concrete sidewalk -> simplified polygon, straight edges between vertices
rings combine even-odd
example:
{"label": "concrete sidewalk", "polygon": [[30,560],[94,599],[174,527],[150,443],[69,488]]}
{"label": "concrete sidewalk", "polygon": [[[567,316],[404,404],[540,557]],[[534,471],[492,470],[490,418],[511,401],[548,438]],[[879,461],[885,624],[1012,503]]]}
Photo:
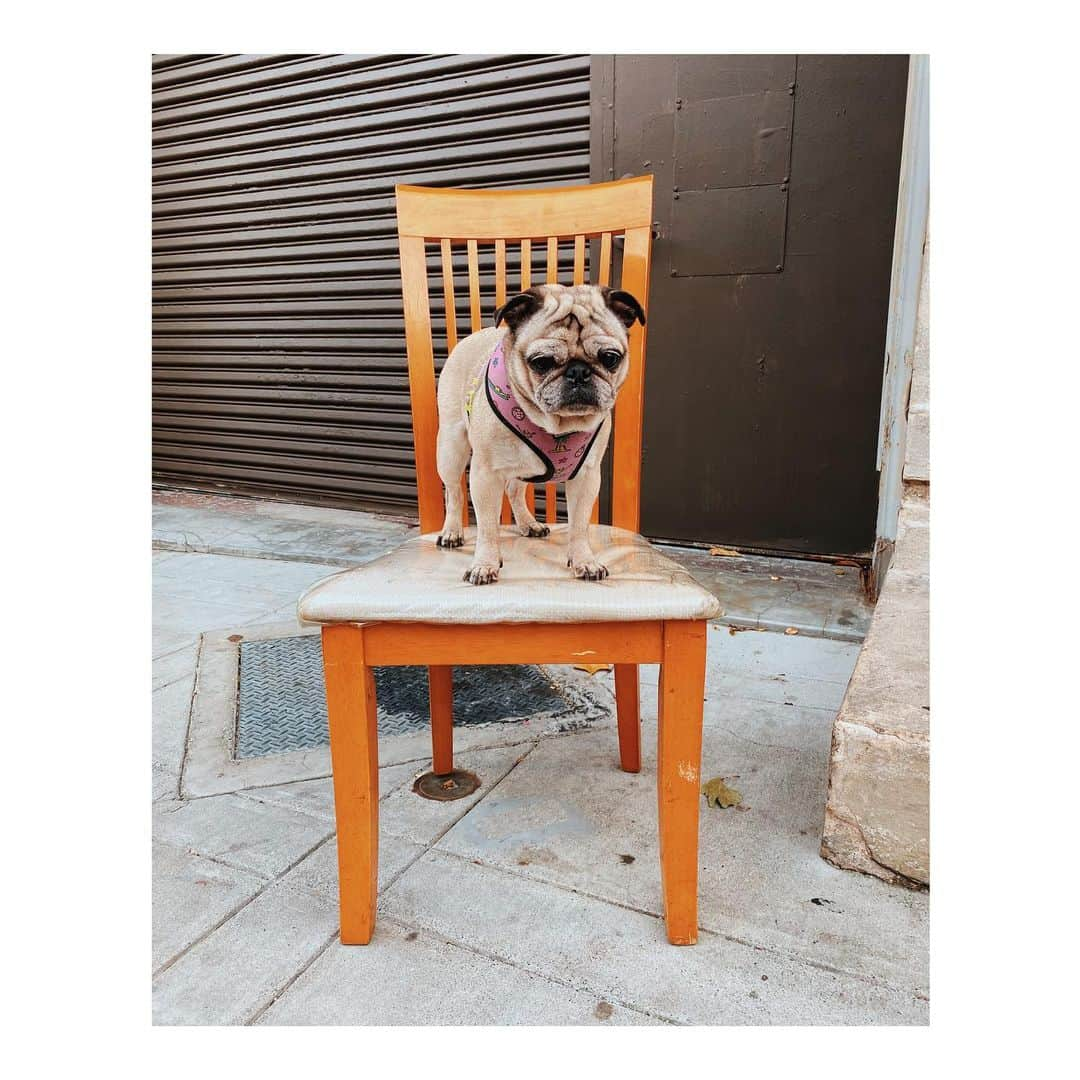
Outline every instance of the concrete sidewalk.
{"label": "concrete sidewalk", "polygon": [[[467,800],[438,804],[412,794],[411,782],[430,765],[420,741],[381,740],[380,918],[371,946],[344,948],[337,943],[336,870],[331,781],[328,777],[281,782],[197,798],[183,797],[182,777],[203,632],[237,631],[292,619],[297,596],[308,584],[351,560],[366,561],[410,532],[407,524],[367,515],[233,500],[158,499],[154,564],[153,758],[154,908],[154,1016],[160,1024],[926,1024],[928,896],[835,868],[820,858],[831,726],[858,653],[858,642],[829,638],[826,609],[855,611],[812,566],[804,590],[791,584],[808,567],[767,559],[739,571],[745,592],[806,620],[801,634],[710,629],[702,776],[724,775],[744,796],[742,808],[701,810],[700,944],[679,950],[666,944],[661,914],[655,807],[656,668],[642,667],[643,772],[635,777],[620,772],[613,713],[579,732],[556,734],[515,722],[472,729],[457,763],[480,774],[483,786]],[[597,672],[589,684],[612,704],[610,675]],[[794,612],[789,601],[809,591],[817,600]]]}

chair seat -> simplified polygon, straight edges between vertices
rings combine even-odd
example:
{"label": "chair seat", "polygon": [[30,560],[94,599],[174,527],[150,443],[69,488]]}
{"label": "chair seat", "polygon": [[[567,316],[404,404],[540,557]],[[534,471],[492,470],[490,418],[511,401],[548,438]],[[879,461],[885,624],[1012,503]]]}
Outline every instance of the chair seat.
{"label": "chair seat", "polygon": [[637,533],[604,525],[590,525],[590,544],[611,575],[600,582],[574,579],[567,566],[567,525],[554,525],[548,538],[523,538],[512,526],[501,527],[501,552],[504,563],[498,583],[478,587],[462,580],[473,559],[475,529],[467,529],[463,548],[439,549],[435,532],[410,539],[391,552],[363,566],[330,576],[309,588],[299,601],[299,617],[307,623],[370,622],[379,621],[465,624],[587,622],[709,619],[721,613],[719,601],[693,579],[686,569],[663,554]]}

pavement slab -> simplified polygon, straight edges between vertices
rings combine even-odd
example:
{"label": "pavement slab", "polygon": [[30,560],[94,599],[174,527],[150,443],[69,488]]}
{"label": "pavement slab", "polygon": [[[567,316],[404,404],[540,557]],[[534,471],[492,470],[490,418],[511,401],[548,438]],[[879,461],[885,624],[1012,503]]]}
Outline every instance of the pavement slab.
{"label": "pavement slab", "polygon": [[338,919],[337,904],[279,881],[267,887],[233,916],[155,977],[153,987],[153,1022],[157,1025],[233,1025],[250,1023],[317,956],[337,934]]}
{"label": "pavement slab", "polygon": [[156,838],[203,856],[270,878],[277,877],[335,831],[326,821],[234,795],[225,795],[185,801],[154,816],[153,833]]}
{"label": "pavement slab", "polygon": [[179,774],[162,765],[153,764],[151,775],[151,800],[156,805],[164,800],[177,800],[179,791]]}
{"label": "pavement slab", "polygon": [[320,562],[297,562],[266,559],[241,559],[215,554],[197,554],[168,561],[154,570],[156,582],[164,596],[223,604],[237,604],[245,607],[258,606],[264,611],[290,601],[295,602],[305,589],[320,578],[336,571],[336,567]]}
{"label": "pavement slab", "polygon": [[171,844],[155,841],[153,845],[153,915],[152,960],[154,972],[173,959],[237,910],[267,883],[261,876],[207,859]]}
{"label": "pavement slab", "polygon": [[801,678],[780,672],[766,677],[728,671],[716,670],[711,674],[709,694],[782,705],[802,707],[836,712],[844,696],[844,686],[839,683],[816,679]]}
{"label": "pavement slab", "polygon": [[[336,835],[313,851],[290,872],[289,881],[293,887],[313,893],[337,905],[339,896]],[[381,832],[379,843],[378,890],[382,891],[413,862],[427,851],[425,847],[389,833]]]}
{"label": "pavement slab", "polygon": [[[239,793],[242,797],[308,815],[333,825],[335,821],[333,786],[331,777],[250,789]],[[401,786],[410,783],[424,768],[413,764],[387,766],[380,769],[380,799],[384,800]]]}
{"label": "pavement slab", "polygon": [[152,690],[157,691],[193,673],[197,665],[199,643],[197,637],[192,637],[152,660]]}
{"label": "pavement slab", "polygon": [[[526,742],[505,746],[455,754],[455,767],[476,773],[481,782],[480,787],[472,794],[464,798],[445,802],[425,798],[413,793],[410,783],[400,786],[380,803],[380,832],[394,835],[424,846],[432,843],[481,802],[496,792],[506,776],[533,752],[534,743]],[[430,766],[426,763],[415,772],[417,776]]]}
{"label": "pavement slab", "polygon": [[195,677],[193,671],[153,692],[151,713],[152,727],[152,759],[155,764],[163,765],[178,774],[182,765]]}
{"label": "pavement slab", "polygon": [[927,1018],[926,1002],[908,993],[803,963],[705,931],[695,947],[679,948],[667,944],[659,917],[434,850],[415,862],[384,895],[381,909],[395,921],[441,937],[531,973],[541,975],[657,1018],[684,1024],[924,1024]]}
{"label": "pavement slab", "polygon": [[[166,625],[176,628],[177,632],[168,636],[169,646],[161,651],[171,651],[175,646],[193,643],[203,631],[233,629],[265,618],[282,606],[282,601],[273,593],[247,590],[234,600],[212,599],[213,592],[202,593],[196,581],[173,588],[173,582],[158,590],[154,598],[153,611],[154,626]],[[223,588],[217,595],[224,597],[225,593]]]}
{"label": "pavement slab", "polygon": [[[198,648],[198,632],[183,632],[170,628],[167,618],[163,618],[160,622],[155,618],[152,628],[152,659],[155,664],[160,660],[164,660],[181,650],[185,648]],[[154,604],[158,604],[158,598],[161,590],[159,581],[155,577],[154,592]]]}
{"label": "pavement slab", "polygon": [[[836,869],[819,857],[830,718],[823,714],[817,722],[824,729],[814,754],[762,742],[751,742],[717,728],[705,729],[702,776],[724,775],[743,794],[744,810],[701,809],[699,915],[701,926],[751,944],[923,994],[927,986],[925,947],[928,897]],[[600,734],[589,733],[541,744],[495,791],[443,837],[436,849],[657,915],[662,914],[655,795],[655,728],[643,730],[643,772],[633,776],[618,769],[616,743]]]}
{"label": "pavement slab", "polygon": [[294,621],[297,597],[311,584],[336,569],[324,564],[291,563],[264,559],[237,559],[211,554],[187,554],[176,556],[155,567],[152,621],[154,637],[153,657],[161,662],[183,648],[190,649],[198,645],[199,635],[208,631],[233,630],[258,622],[279,621],[284,616]]}
{"label": "pavement slab", "polygon": [[[522,740],[486,750],[458,752],[455,759],[456,767],[475,771],[481,779],[481,788],[467,799],[441,803],[420,798],[411,792],[412,781],[430,769],[430,760],[423,760],[380,767],[380,814],[382,831],[412,837],[417,843],[426,843],[441,833],[486,794],[533,745],[531,741]],[[319,819],[331,825],[335,824],[333,785],[331,777],[251,789],[237,793],[241,797]]]}
{"label": "pavement slab", "polygon": [[[842,700],[860,651],[860,644],[830,639],[781,634],[769,631],[737,630],[714,621],[708,636],[708,670],[707,695],[722,694],[769,701],[790,700],[797,704],[835,710]],[[642,710],[655,718],[655,697],[659,672],[659,665],[639,665],[639,674],[642,690]],[[613,678],[610,673],[599,672],[593,677],[614,692]]]}
{"label": "pavement slab", "polygon": [[223,543],[226,537],[238,527],[233,515],[219,505],[208,503],[202,506],[180,505],[170,505],[160,494],[155,494],[152,513],[152,524],[155,543],[169,546],[163,554],[175,551],[205,552]]}
{"label": "pavement slab", "polygon": [[[333,912],[332,932],[336,933],[338,871],[336,841],[332,836],[297,862],[283,863],[321,830],[333,830],[324,802],[333,792],[318,781],[302,785],[284,785],[269,793],[272,803],[260,802],[253,794],[212,797],[179,804],[155,821],[155,832],[174,852],[185,839],[193,845],[179,854],[207,863],[198,850],[267,876],[288,871],[246,907],[216,928],[163,972],[155,984],[154,1023],[249,1024],[325,944],[326,912]],[[426,846],[489,792],[532,744],[462,755],[459,763],[482,774],[486,785],[467,800],[443,803],[420,799],[407,788],[415,767],[394,766],[380,774],[389,781],[381,809],[379,885],[382,890],[425,851]],[[267,938],[265,919],[286,921],[286,944],[280,951]],[[194,930],[170,926],[171,912],[162,910],[163,934],[172,940],[197,937]],[[246,972],[238,957],[245,939],[253,949],[252,972]],[[196,930],[204,932],[215,923],[214,905],[208,905]],[[304,917],[302,897],[311,897],[312,910]],[[192,1008],[187,997],[206,981]],[[546,1004],[555,991],[550,990],[533,998]],[[587,1016],[578,1008],[573,1022],[586,1022]],[[290,786],[307,788],[301,792],[282,794]],[[241,839],[225,848],[225,840],[236,835]],[[265,850],[269,837],[273,852]]]}
{"label": "pavement slab", "polygon": [[681,563],[721,600],[724,610],[720,622],[742,627],[781,632],[792,627],[807,635],[859,642],[865,635],[874,608],[863,594],[859,569],[815,561],[746,554],[739,558],[712,556],[704,549],[664,545],[663,552]]}
{"label": "pavement slab", "polygon": [[847,684],[860,651],[858,643],[757,631],[731,633],[729,628],[718,627],[709,634],[709,671],[726,671],[753,677],[768,678],[778,673],[794,678],[806,678],[837,683],[844,688]]}
{"label": "pavement slab", "polygon": [[[491,792],[533,745],[527,744],[457,755],[457,767],[473,770],[482,778],[481,788],[465,799],[443,802],[424,799],[411,792],[412,780],[429,766],[403,765],[381,770],[382,792],[380,802],[379,878],[381,889]],[[289,874],[294,887],[307,889],[336,902],[338,895],[338,876],[336,838],[332,837],[303,859]],[[305,813],[316,814],[333,827],[333,815],[325,811],[333,804],[331,780],[268,789],[275,805],[280,808],[295,808],[299,803],[289,804],[288,788],[294,787],[310,789],[297,797],[309,806]],[[263,798],[261,788],[236,798]]]}
{"label": "pavement slab", "polygon": [[372,942],[367,948],[331,945],[259,1019],[258,1024],[299,1025],[602,1025],[653,1024],[660,1022],[648,1015],[611,1004],[600,995],[576,989],[447,942],[441,936],[384,921],[378,925]]}
{"label": "pavement slab", "polygon": [[228,535],[215,550],[241,556],[267,557],[308,562],[331,560],[336,567],[361,565],[388,551],[417,531],[400,523],[382,523],[373,515],[357,515],[358,521],[348,525],[281,520],[258,517],[250,518]]}
{"label": "pavement slab", "polygon": [[407,521],[363,512],[294,505],[266,500],[196,496],[192,493],[160,492],[155,494],[153,516],[154,544],[160,549],[178,552],[195,552],[307,562],[329,561],[336,567],[359,565],[385,552],[416,531],[415,525]]}

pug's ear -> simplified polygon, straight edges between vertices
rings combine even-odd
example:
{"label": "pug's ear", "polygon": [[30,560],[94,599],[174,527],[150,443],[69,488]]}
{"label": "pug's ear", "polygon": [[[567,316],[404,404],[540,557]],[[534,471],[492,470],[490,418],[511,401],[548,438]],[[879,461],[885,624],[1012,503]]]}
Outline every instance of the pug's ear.
{"label": "pug's ear", "polygon": [[635,321],[639,321],[644,327],[646,321],[644,310],[636,298],[628,292],[604,287],[603,292],[605,302],[609,308],[629,330]]}
{"label": "pug's ear", "polygon": [[501,307],[497,309],[494,315],[494,325],[498,326],[501,322],[505,322],[512,332],[516,331],[519,327],[541,308],[543,304],[543,295],[537,288],[533,288],[511,298]]}

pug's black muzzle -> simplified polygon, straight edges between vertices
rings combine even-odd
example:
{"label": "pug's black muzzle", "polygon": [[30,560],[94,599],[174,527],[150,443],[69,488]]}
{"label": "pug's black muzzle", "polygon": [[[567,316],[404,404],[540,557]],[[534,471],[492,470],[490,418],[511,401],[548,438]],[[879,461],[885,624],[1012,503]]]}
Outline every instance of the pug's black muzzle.
{"label": "pug's black muzzle", "polygon": [[563,374],[563,387],[562,400],[564,405],[571,406],[596,406],[600,403],[595,388],[593,371],[584,361],[574,360],[568,364]]}

